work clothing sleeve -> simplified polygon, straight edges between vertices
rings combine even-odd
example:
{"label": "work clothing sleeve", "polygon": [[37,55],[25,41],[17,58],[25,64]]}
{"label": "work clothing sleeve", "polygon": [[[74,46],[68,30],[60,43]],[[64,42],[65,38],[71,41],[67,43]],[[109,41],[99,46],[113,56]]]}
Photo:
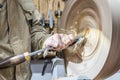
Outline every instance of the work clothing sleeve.
{"label": "work clothing sleeve", "polygon": [[24,13],[26,17],[27,21],[29,21],[31,25],[30,31],[31,33],[31,39],[32,45],[32,49],[35,50],[41,49],[44,42],[50,35],[48,34],[47,33],[45,29],[41,26],[40,25],[41,16],[37,9],[36,8],[34,4],[33,0],[18,0],[18,1],[23,9],[24,11]]}

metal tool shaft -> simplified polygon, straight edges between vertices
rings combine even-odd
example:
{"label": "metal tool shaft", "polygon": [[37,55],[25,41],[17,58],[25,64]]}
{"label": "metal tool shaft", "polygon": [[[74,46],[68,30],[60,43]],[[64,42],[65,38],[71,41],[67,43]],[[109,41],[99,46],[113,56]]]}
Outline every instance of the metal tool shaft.
{"label": "metal tool shaft", "polygon": [[32,59],[29,59],[33,56],[39,54],[37,53],[41,54],[47,49],[53,49],[49,47],[47,47],[42,49],[41,49],[31,53],[25,53],[14,56],[6,58],[0,61],[0,69],[11,67],[12,67],[21,63],[28,60],[28,61]]}
{"label": "metal tool shaft", "polygon": [[[15,66],[25,61],[30,61],[31,60],[31,56],[32,58],[33,56],[38,54],[39,52],[39,55],[45,53],[43,52],[47,49],[48,50],[54,50],[54,48],[52,47],[47,47],[42,49],[41,49],[31,53],[25,52],[25,53],[14,56],[6,58],[0,61],[0,69],[11,67]],[[71,45],[68,46],[70,46],[76,43],[79,39],[80,38],[82,38],[80,37],[82,36],[78,37],[75,39]]]}

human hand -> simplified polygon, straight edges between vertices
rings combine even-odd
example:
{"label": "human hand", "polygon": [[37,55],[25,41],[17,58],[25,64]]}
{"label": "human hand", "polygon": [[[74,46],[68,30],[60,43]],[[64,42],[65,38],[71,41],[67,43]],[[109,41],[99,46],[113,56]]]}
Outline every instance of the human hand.
{"label": "human hand", "polygon": [[54,49],[58,51],[61,50],[62,50],[66,48],[71,44],[72,44],[74,40],[74,37],[71,33],[70,35],[64,34],[55,34],[50,37],[44,42],[44,46],[47,47],[49,46],[54,48]]}

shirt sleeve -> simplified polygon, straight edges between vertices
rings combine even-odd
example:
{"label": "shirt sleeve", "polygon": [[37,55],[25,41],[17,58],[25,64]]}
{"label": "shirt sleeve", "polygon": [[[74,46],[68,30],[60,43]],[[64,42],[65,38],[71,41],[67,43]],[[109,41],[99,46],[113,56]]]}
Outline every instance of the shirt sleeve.
{"label": "shirt sleeve", "polygon": [[32,47],[33,51],[40,49],[41,49],[44,42],[49,36],[50,38],[50,34],[47,33],[45,29],[41,26],[38,24],[40,24],[41,16],[39,12],[36,8],[34,3],[33,0],[18,0],[19,4],[20,4],[24,11],[24,13],[26,17],[27,20],[29,20],[27,21],[32,20],[32,24],[31,22],[32,26],[30,30],[31,35],[31,39]]}

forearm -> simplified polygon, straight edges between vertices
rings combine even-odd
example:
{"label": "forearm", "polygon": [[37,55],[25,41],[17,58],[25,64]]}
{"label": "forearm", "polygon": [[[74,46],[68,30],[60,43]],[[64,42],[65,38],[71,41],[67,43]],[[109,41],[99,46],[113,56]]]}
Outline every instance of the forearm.
{"label": "forearm", "polygon": [[47,33],[44,28],[40,27],[42,26],[37,26],[37,25],[33,27],[32,26],[31,33],[31,37],[32,41],[31,39],[32,45],[32,49],[35,50],[41,49],[45,40],[50,36],[52,35],[48,34]]}

